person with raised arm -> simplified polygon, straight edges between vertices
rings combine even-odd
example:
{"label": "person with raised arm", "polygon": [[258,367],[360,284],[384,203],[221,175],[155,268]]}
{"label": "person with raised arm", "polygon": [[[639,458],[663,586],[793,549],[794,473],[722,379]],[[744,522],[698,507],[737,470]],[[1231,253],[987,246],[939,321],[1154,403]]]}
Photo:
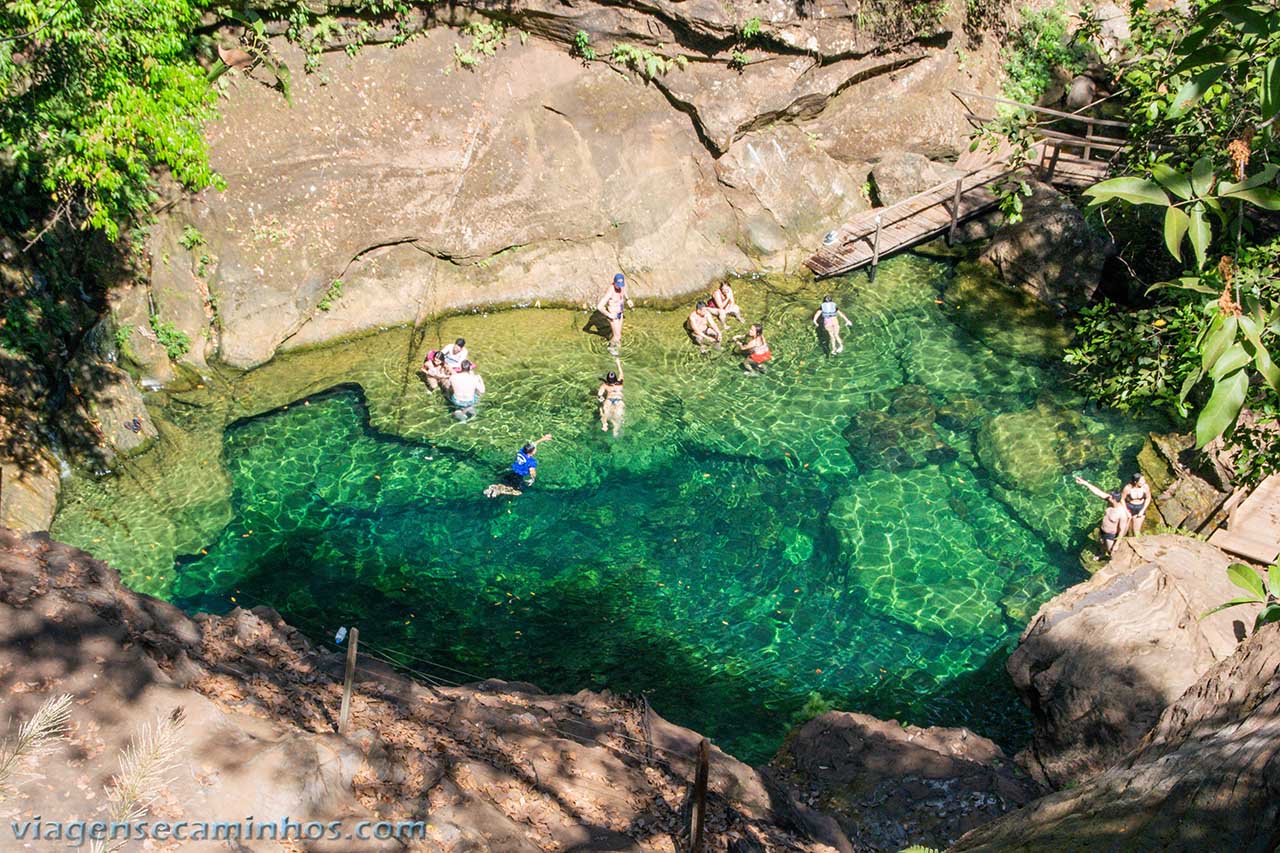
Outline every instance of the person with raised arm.
{"label": "person with raised arm", "polygon": [[1130,514],[1123,504],[1120,493],[1105,491],[1076,474],[1073,478],[1077,484],[1085,486],[1090,492],[1108,503],[1099,527],[1099,536],[1106,555],[1111,555],[1119,538],[1126,534],[1130,520]]}
{"label": "person with raised arm", "polygon": [[536,481],[538,463],[536,455],[539,444],[552,439],[552,434],[547,434],[542,437],[528,442],[521,447],[509,469],[502,474],[500,482],[492,484],[483,491],[486,496],[492,498],[504,495],[519,496]]}

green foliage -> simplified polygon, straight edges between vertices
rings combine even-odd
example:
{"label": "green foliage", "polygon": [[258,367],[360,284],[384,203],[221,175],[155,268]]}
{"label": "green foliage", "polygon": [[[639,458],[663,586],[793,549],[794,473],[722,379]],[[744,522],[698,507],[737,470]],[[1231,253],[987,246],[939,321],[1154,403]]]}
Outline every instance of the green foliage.
{"label": "green foliage", "polygon": [[1061,4],[1038,11],[1027,8],[1020,9],[1020,21],[1011,34],[1002,55],[1004,62],[1005,81],[1003,87],[1004,96],[1011,100],[1034,104],[1049,88],[1060,70],[1070,77],[1084,70],[1087,64],[1089,52],[1085,43],[1069,36],[1067,19]]}
{"label": "green foliage", "polygon": [[123,356],[127,355],[127,350],[132,330],[130,327],[122,326],[117,326],[114,330],[113,337],[116,350]]}
{"label": "green foliage", "polygon": [[744,43],[751,43],[761,35],[761,19],[758,17],[752,17],[742,24],[738,29],[740,40]]}
{"label": "green foliage", "polygon": [[648,80],[663,75],[676,68],[684,68],[687,64],[687,58],[682,55],[669,57],[625,43],[620,43],[613,46],[610,56],[611,61],[633,69]]}
{"label": "green foliage", "polygon": [[197,33],[206,0],[98,0],[94,2],[64,2],[60,0],[10,0],[0,6],[0,32],[17,35],[0,42],[0,151],[5,152],[0,174],[12,204],[20,199],[28,210],[53,210],[76,224],[99,229],[115,240],[120,226],[146,211],[154,198],[152,172],[163,166],[184,186],[195,189],[220,183],[208,164],[202,126],[215,112],[215,96],[196,57]]}
{"label": "green foliage", "polygon": [[594,61],[597,57],[596,51],[590,44],[590,36],[585,30],[578,30],[575,34],[573,44],[571,48],[571,54],[580,58],[585,62]]}
{"label": "green foliage", "polygon": [[1199,618],[1203,619],[1213,614],[1236,606],[1248,604],[1260,604],[1262,608],[1255,620],[1253,629],[1255,633],[1264,625],[1280,621],[1280,599],[1276,598],[1280,590],[1280,564],[1272,564],[1266,571],[1265,578],[1248,565],[1237,563],[1229,566],[1226,571],[1228,581],[1248,594],[1228,601],[1202,614]]}
{"label": "green foliage", "polygon": [[150,325],[159,343],[165,350],[170,360],[176,361],[190,351],[191,343],[189,336],[185,333],[175,328],[172,323],[162,321],[159,315],[152,313],[149,319]]}
{"label": "green foliage", "polygon": [[497,50],[507,45],[508,26],[500,21],[481,20],[467,24],[461,29],[462,34],[471,37],[470,47],[465,49],[458,45],[454,46],[455,59],[460,67],[473,69],[482,64],[484,60],[496,54]]}
{"label": "green foliage", "polygon": [[201,232],[193,226],[186,225],[178,241],[181,246],[189,251],[194,251],[197,247],[205,245],[206,241]]}
{"label": "green foliage", "polygon": [[329,311],[334,303],[341,297],[344,283],[341,279],[335,279],[331,283],[323,296],[316,306],[322,311]]}
{"label": "green foliage", "polygon": [[815,718],[835,709],[835,704],[825,699],[820,691],[810,691],[804,705],[793,714],[793,725],[798,726]]}

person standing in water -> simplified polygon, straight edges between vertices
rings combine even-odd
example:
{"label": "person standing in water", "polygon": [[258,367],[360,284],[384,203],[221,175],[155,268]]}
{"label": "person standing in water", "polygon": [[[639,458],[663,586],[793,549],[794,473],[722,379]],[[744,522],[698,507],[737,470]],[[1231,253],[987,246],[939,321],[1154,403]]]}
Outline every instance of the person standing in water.
{"label": "person standing in water", "polygon": [[601,426],[602,431],[608,431],[611,425],[615,438],[619,435],[625,410],[623,391],[624,374],[620,359],[614,358],[617,370],[608,372],[605,378],[597,391],[597,398],[599,402]]}
{"label": "person standing in water", "polygon": [[448,368],[440,351],[432,350],[428,355],[418,373],[424,380],[431,392],[443,389],[448,395],[453,375],[453,371]]}
{"label": "person standing in water", "polygon": [[744,336],[734,336],[733,341],[738,344],[740,352],[746,355],[742,365],[747,373],[757,373],[762,374],[766,372],[766,363],[771,360],[772,356],[769,346],[763,335],[762,325],[753,323],[744,341]]}
{"label": "person standing in water", "polygon": [[722,333],[715,320],[715,316],[706,303],[699,300],[687,320],[686,327],[694,343],[698,345],[702,353],[707,353],[707,344],[713,344],[718,350],[722,346]]}
{"label": "person standing in water", "polygon": [[818,325],[820,316],[822,325],[828,340],[829,355],[834,355],[843,352],[843,344],[840,327],[840,320],[844,322],[846,327],[851,327],[852,323],[847,316],[840,310],[830,294],[824,297],[819,309],[813,316],[813,324]]}
{"label": "person standing in water", "polygon": [[634,307],[632,301],[624,295],[625,279],[623,273],[616,273],[612,283],[600,299],[597,305],[597,309],[609,322],[611,335],[609,347],[611,352],[616,356],[620,350],[624,311],[625,307]]}
{"label": "person standing in water", "polygon": [[483,491],[486,496],[492,498],[502,495],[518,496],[535,482],[537,475],[537,464],[536,453],[539,444],[552,438],[552,434],[546,434],[542,438],[527,442],[517,453],[514,461],[508,470],[503,473],[499,482],[489,486]]}
{"label": "person standing in water", "polygon": [[741,309],[738,305],[732,288],[728,281],[724,281],[719,286],[710,296],[708,302],[710,313],[718,318],[727,325],[728,316],[733,316],[740,322],[745,323]]}
{"label": "person standing in water", "polygon": [[1077,475],[1073,477],[1076,483],[1085,486],[1089,491],[1108,503],[1099,527],[1099,534],[1103,549],[1107,556],[1111,555],[1119,538],[1125,535],[1130,521],[1130,514],[1122,502],[1120,493],[1105,491]]}
{"label": "person standing in water", "polygon": [[476,406],[480,396],[487,392],[481,376],[475,372],[473,363],[467,360],[461,363],[461,372],[454,374],[450,384],[449,397],[454,409],[453,416],[462,423],[476,416]]}
{"label": "person standing in water", "polygon": [[1134,536],[1140,535],[1145,518],[1145,514],[1150,505],[1152,498],[1149,486],[1141,473],[1134,473],[1129,481],[1123,488],[1121,494],[1122,499],[1131,517],[1131,530]]}

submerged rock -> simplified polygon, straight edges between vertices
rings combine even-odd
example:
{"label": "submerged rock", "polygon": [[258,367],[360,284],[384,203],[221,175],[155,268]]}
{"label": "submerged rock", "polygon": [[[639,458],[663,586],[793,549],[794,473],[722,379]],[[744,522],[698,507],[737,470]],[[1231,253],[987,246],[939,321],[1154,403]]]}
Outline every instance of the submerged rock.
{"label": "submerged rock", "polygon": [[979,431],[977,439],[978,456],[985,468],[1005,486],[1013,490],[1040,493],[1047,492],[1066,472],[1081,468],[1107,451],[1098,439],[1087,430],[1084,419],[1076,412],[1042,400],[1027,411],[1001,414],[987,420]]}
{"label": "submerged rock", "polygon": [[1033,717],[1036,734],[1023,762],[1033,774],[1054,787],[1089,778],[1131,750],[1156,721],[1161,712],[1213,665],[1231,655],[1258,608],[1241,607],[1201,619],[1203,612],[1238,596],[1239,590],[1226,579],[1225,569],[1233,560],[1209,544],[1172,534],[1124,539],[1107,566],[1088,579],[1042,605],[1008,661],[1008,671]]}
{"label": "submerged rock", "polygon": [[1045,305],[1023,291],[1003,286],[990,267],[974,263],[962,263],[945,289],[944,297],[951,319],[995,352],[1020,358],[1059,359],[1072,337],[1066,327]]}
{"label": "submerged rock", "polygon": [[849,451],[861,467],[881,468],[891,472],[952,461],[957,452],[943,441],[933,426],[937,410],[929,397],[927,388],[919,385],[904,385],[893,391],[887,411],[864,410],[857,413],[843,435],[850,443]]}
{"label": "submerged rock", "polygon": [[812,719],[791,735],[771,765],[815,805],[834,814],[843,830],[859,849],[894,852],[915,844],[945,848],[967,831],[1030,801],[1039,793],[1036,784],[1007,759],[997,744],[965,728],[919,727],[899,724],[896,720],[883,721],[864,714],[833,711]]}

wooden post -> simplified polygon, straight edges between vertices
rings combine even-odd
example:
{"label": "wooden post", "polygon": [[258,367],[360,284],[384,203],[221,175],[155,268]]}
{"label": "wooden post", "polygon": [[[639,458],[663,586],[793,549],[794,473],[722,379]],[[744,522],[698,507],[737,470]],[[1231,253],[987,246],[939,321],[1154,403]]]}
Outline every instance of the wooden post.
{"label": "wooden post", "polygon": [[962,193],[963,178],[958,178],[956,181],[952,205],[950,226],[946,242],[949,247],[953,244],[958,223],[958,219]]}
{"label": "wooden post", "polygon": [[875,219],[876,229],[873,240],[873,254],[870,272],[870,280],[874,282],[876,270],[878,265],[880,237],[882,228],[882,218],[881,214],[876,214]]}
{"label": "wooden post", "polygon": [[1047,183],[1052,183],[1061,151],[1061,142],[1053,142],[1053,153],[1048,165],[1047,172],[1042,175],[1042,179]]}
{"label": "wooden post", "polygon": [[350,631],[348,638],[348,645],[346,661],[344,686],[339,718],[338,733],[344,735],[349,719],[350,706],[356,662],[358,639],[359,634],[358,629],[353,627]]}
{"label": "wooden post", "polygon": [[1083,159],[1087,161],[1091,159],[1092,149],[1092,139],[1094,135],[1094,128],[1093,119],[1091,118],[1086,121],[1086,136]]}
{"label": "wooden post", "polygon": [[693,795],[693,808],[691,817],[690,846],[691,853],[703,853],[704,845],[704,837],[705,803],[709,772],[709,743],[705,738],[700,741],[698,749],[698,756]]}

